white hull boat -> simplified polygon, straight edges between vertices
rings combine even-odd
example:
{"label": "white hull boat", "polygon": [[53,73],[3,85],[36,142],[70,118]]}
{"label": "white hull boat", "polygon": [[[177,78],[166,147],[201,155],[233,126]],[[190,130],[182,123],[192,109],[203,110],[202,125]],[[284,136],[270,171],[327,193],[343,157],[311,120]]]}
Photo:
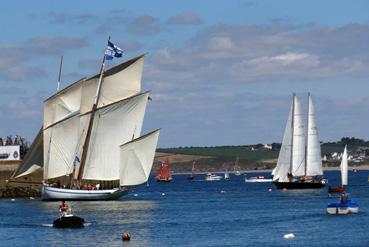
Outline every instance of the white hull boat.
{"label": "white hull boat", "polygon": [[57,188],[49,186],[44,185],[42,192],[42,200],[50,200],[48,201],[54,200],[58,201],[63,200],[69,200],[67,201],[74,200],[115,200],[128,193],[128,190],[124,188],[107,189],[101,190],[91,190],[71,189]]}
{"label": "white hull boat", "polygon": [[208,173],[205,178],[205,181],[218,181],[222,179],[222,176],[219,176],[214,174]]}
{"label": "white hull boat", "polygon": [[245,182],[249,183],[260,182],[258,183],[263,182],[272,182],[272,181],[271,177],[269,180],[269,178],[265,178],[262,176],[257,176],[259,177],[255,177],[245,178]]}

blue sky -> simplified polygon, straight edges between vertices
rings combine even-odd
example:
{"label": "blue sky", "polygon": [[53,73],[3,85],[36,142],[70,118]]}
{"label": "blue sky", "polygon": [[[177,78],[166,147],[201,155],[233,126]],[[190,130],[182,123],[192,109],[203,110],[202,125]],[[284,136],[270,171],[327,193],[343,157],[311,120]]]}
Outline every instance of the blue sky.
{"label": "blue sky", "polygon": [[201,1],[83,1],[9,1],[2,3],[0,22],[2,34],[0,38],[0,111],[2,118],[0,125],[0,136],[20,134],[31,142],[42,123],[43,115],[43,100],[55,92],[58,67],[60,56],[64,55],[62,86],[66,86],[79,78],[96,73],[108,36],[125,51],[125,59],[147,52],[144,70],[143,89],[151,90],[153,101],[149,103],[144,125],[145,132],[155,128],[162,128],[159,147],[184,146],[207,146],[281,142],[292,94],[296,92],[305,103],[308,91],[312,93],[317,113],[318,130],[322,141],[336,140],[343,136],[354,136],[369,140],[369,1],[238,1],[234,0],[224,1],[205,0]]}

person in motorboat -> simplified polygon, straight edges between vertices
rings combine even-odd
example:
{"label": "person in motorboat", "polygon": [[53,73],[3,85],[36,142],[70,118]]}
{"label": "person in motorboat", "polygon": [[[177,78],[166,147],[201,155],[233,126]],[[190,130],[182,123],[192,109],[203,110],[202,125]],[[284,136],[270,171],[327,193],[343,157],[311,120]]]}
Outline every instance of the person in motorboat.
{"label": "person in motorboat", "polygon": [[63,216],[67,215],[69,209],[69,205],[64,202],[66,201],[62,201],[61,205],[59,207],[59,211],[61,216]]}
{"label": "person in motorboat", "polygon": [[342,193],[340,198],[340,202],[343,204],[346,204],[348,201],[348,195],[346,193]]}

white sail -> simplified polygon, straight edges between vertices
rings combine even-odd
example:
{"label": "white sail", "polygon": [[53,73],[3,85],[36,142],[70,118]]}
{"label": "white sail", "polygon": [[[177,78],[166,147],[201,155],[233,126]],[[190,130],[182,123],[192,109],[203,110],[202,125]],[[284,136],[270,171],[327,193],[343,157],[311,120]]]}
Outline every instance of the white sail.
{"label": "white sail", "polygon": [[43,166],[43,134],[42,127],[31,145],[22,162],[19,166],[15,172],[12,177],[15,178],[21,177],[29,174],[39,169],[35,169],[37,168],[42,168]]}
{"label": "white sail", "polygon": [[153,163],[154,158],[160,130],[156,130],[146,135],[127,143],[120,146],[120,186],[131,186],[138,185],[144,183],[148,180]]}
{"label": "white sail", "polygon": [[140,136],[142,126],[147,102],[148,100],[148,92],[146,92],[129,98],[99,109],[95,112],[95,116],[91,136],[89,148],[83,174],[83,179],[100,180],[114,180],[119,179],[120,145],[130,141]]}
{"label": "white sail", "polygon": [[344,185],[348,185],[348,161],[347,146],[345,146],[344,151],[342,157],[340,168],[341,168],[341,178],[342,186]]}
{"label": "white sail", "polygon": [[294,115],[293,130],[292,153],[292,175],[295,176],[304,176],[305,174],[305,135],[304,126],[303,113],[299,99],[295,96],[294,97]]}
{"label": "white sail", "polygon": [[84,80],[80,80],[72,85],[49,98],[44,102],[44,125],[43,123],[44,128],[48,128],[49,126],[58,122],[68,117],[78,111],[79,111],[81,102],[81,86]]}
{"label": "white sail", "polygon": [[306,175],[309,176],[323,175],[322,166],[321,154],[321,150],[319,138],[317,128],[315,117],[315,110],[312,101],[311,97],[309,94],[308,101],[308,124],[307,143],[306,166]]}
{"label": "white sail", "polygon": [[[138,56],[108,70],[104,72],[103,82],[101,86],[100,97],[99,96],[98,108],[118,101],[134,95],[140,92],[144,59],[144,56]],[[97,75],[88,79],[83,83],[82,92],[81,111],[81,115],[91,110],[95,97],[98,85],[99,75]]]}
{"label": "white sail", "polygon": [[76,151],[78,147],[79,139],[79,115],[75,115],[44,130],[44,179],[49,179],[53,178],[67,175],[73,172],[74,161],[76,156]]}
{"label": "white sail", "polygon": [[277,164],[275,168],[272,173],[273,177],[273,181],[286,182],[288,182],[288,178],[287,174],[289,173],[290,167],[291,158],[292,150],[291,142],[292,128],[292,115],[293,107],[291,104],[291,108],[289,114],[289,115],[285,129],[281,148],[279,154]]}

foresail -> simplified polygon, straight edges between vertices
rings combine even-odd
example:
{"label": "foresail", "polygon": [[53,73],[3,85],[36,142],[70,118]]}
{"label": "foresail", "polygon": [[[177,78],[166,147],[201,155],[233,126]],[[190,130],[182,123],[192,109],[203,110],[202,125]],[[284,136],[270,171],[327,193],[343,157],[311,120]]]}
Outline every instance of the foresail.
{"label": "foresail", "polygon": [[[100,180],[112,180],[119,179],[120,145],[130,141],[140,136],[142,126],[149,93],[145,92],[110,105],[100,108],[96,111],[91,136],[90,143],[83,175],[83,179]],[[91,113],[84,115],[87,116]]]}
{"label": "foresail", "polygon": [[294,117],[293,130],[292,153],[292,175],[295,176],[301,176],[305,175],[305,145],[306,147],[305,138],[304,121],[303,117],[303,113],[299,99],[295,96],[294,98],[295,102],[294,107]]}
{"label": "foresail", "polygon": [[[98,107],[102,107],[134,95],[140,92],[141,88],[142,73],[143,69],[144,60],[144,56],[138,56],[112,68],[104,72],[104,76],[99,99]],[[83,83],[82,92],[81,111],[81,115],[91,110],[94,100],[98,83],[99,76],[97,75],[88,79]]]}
{"label": "foresail", "polygon": [[29,174],[39,169],[43,167],[43,132],[42,128],[41,128],[33,142],[30,147],[22,162],[19,166],[15,172],[12,177],[15,178],[21,177]]}
{"label": "foresail", "polygon": [[153,163],[154,157],[160,131],[161,130],[157,130],[152,132],[130,142],[120,146],[120,168],[119,173],[120,185],[125,186],[131,186],[138,185],[144,183],[148,180]]}
{"label": "foresail", "polygon": [[44,130],[44,179],[49,179],[53,178],[67,175],[73,172],[74,161],[76,156],[77,150],[79,146],[80,142],[79,128],[80,124],[80,115],[75,115]]}
{"label": "foresail", "polygon": [[342,185],[348,185],[348,160],[347,147],[346,145],[343,153],[340,167],[341,169],[341,179]]}
{"label": "foresail", "polygon": [[289,114],[289,115],[285,129],[282,143],[278,158],[277,164],[275,168],[272,173],[274,182],[275,181],[284,182],[288,182],[288,178],[287,174],[289,173],[290,167],[292,147],[291,145],[292,125],[291,126],[292,118],[292,110],[293,108],[291,104],[291,108]]}
{"label": "foresail", "polygon": [[306,166],[306,175],[309,176],[323,175],[321,155],[321,150],[318,132],[316,123],[315,110],[312,101],[311,97],[309,94],[308,101],[308,106],[309,104],[308,113],[308,124],[307,143]]}

